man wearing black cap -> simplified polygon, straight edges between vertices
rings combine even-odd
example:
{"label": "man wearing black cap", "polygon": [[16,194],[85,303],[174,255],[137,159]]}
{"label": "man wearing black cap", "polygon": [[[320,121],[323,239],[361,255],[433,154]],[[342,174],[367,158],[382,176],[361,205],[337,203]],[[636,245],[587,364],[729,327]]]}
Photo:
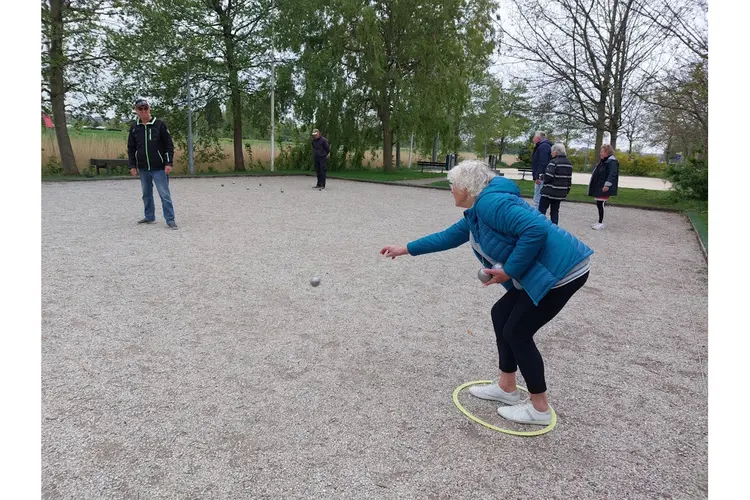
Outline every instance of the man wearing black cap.
{"label": "man wearing black cap", "polygon": [[314,166],[317,176],[317,184],[313,187],[324,191],[326,183],[326,175],[328,159],[328,155],[330,152],[330,147],[326,138],[321,135],[318,129],[313,129],[312,137],[313,135],[312,144],[314,151]]}
{"label": "man wearing black cap", "polygon": [[153,193],[153,183],[157,188],[162,202],[163,214],[168,226],[172,229],[177,229],[172,201],[170,193],[168,176],[173,168],[173,162],[174,148],[172,139],[166,124],[162,121],[151,116],[149,103],[144,99],[138,99],[135,103],[135,108],[138,118],[131,128],[128,138],[128,153],[131,175],[136,176],[139,172],[142,189],[145,215],[143,219],[139,220],[137,224],[149,224],[155,222],[155,209]]}

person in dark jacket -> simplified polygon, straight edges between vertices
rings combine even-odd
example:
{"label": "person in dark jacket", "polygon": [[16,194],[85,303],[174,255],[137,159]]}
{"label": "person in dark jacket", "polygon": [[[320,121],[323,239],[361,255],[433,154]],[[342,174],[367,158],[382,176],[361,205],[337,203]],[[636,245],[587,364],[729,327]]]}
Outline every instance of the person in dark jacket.
{"label": "person in dark jacket", "polygon": [[591,225],[592,229],[597,230],[604,229],[604,207],[609,198],[617,194],[619,174],[619,164],[615,157],[613,148],[610,145],[606,144],[601,147],[600,154],[600,161],[592,172],[587,195],[592,196],[596,200],[599,217],[598,223]]}
{"label": "person in dark jacket", "polygon": [[571,188],[572,180],[572,165],[566,156],[566,151],[564,145],[560,143],[552,145],[551,152],[552,159],[545,170],[539,205],[539,211],[546,216],[547,209],[550,208],[550,219],[553,224],[558,224],[560,203],[566,198]]}
{"label": "person in dark jacket", "polygon": [[174,150],[173,141],[166,125],[163,121],[151,116],[149,103],[144,99],[138,99],[134,105],[138,118],[130,130],[128,138],[128,155],[131,175],[140,175],[144,208],[144,218],[138,221],[138,224],[149,224],[155,222],[155,209],[153,193],[153,184],[155,184],[162,202],[163,214],[168,226],[172,229],[178,229],[175,220],[174,209],[169,188],[168,176],[173,168]]}
{"label": "person in dark jacket", "polygon": [[[448,250],[469,242],[475,256],[485,268],[484,273],[493,276],[485,285],[500,284],[507,290],[492,307],[491,314],[499,357],[499,377],[489,384],[472,386],[469,391],[474,397],[504,403],[497,410],[501,416],[514,422],[537,425],[550,425],[554,414],[547,400],[543,358],[534,341],[534,335],[546,324],[561,312],[571,298],[588,280],[591,265],[590,256],[595,252],[576,237],[550,222],[523,199],[516,183],[504,177],[495,176],[484,162],[471,160],[461,162],[447,172],[455,205],[465,209],[459,221],[447,229],[410,242],[406,246],[388,245],[381,249],[380,254],[393,259],[405,255],[415,256]],[[530,401],[522,401],[517,386],[517,372],[519,368],[528,387]]]}
{"label": "person in dark jacket", "polygon": [[312,135],[313,137],[312,144],[314,152],[314,166],[317,176],[317,184],[312,187],[324,191],[326,184],[326,176],[328,159],[328,155],[330,152],[330,147],[327,139],[321,135],[318,129],[314,129]]}
{"label": "person in dark jacket", "polygon": [[535,182],[535,191],[533,201],[534,206],[538,206],[540,201],[540,196],[543,180],[543,175],[547,166],[551,159],[551,148],[552,144],[547,140],[545,132],[537,131],[533,137],[533,141],[535,145],[532,155],[532,175]]}

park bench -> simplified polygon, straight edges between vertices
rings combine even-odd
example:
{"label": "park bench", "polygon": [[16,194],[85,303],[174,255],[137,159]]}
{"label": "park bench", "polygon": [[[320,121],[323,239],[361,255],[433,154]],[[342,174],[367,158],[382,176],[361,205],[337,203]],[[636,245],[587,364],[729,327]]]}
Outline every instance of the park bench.
{"label": "park bench", "polygon": [[433,169],[438,167],[442,173],[443,170],[450,170],[450,165],[449,160],[442,162],[423,161],[419,160],[421,161],[417,161],[417,165],[421,166],[420,171],[423,172],[425,168],[429,168]]}
{"label": "park bench", "polygon": [[91,158],[89,166],[89,172],[93,174],[94,168],[96,172],[98,176],[101,169],[105,169],[107,175],[111,175],[112,170],[117,169],[123,167],[128,171],[129,164],[129,160],[125,159],[95,159]]}
{"label": "park bench", "polygon": [[523,167],[519,167],[517,168],[518,172],[522,174],[522,179],[525,179],[525,174],[527,173],[532,174],[532,167],[525,166]]}

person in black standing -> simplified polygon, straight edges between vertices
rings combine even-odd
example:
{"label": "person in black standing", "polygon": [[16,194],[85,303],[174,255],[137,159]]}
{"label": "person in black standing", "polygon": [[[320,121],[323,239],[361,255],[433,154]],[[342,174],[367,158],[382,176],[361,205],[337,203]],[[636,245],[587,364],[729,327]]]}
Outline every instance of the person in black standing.
{"label": "person in black standing", "polygon": [[324,191],[326,183],[326,176],[328,160],[328,155],[330,152],[330,146],[327,139],[321,135],[318,129],[314,129],[312,135],[313,136],[312,143],[314,154],[314,165],[317,176],[317,184],[312,187]]}
{"label": "person in black standing", "polygon": [[590,227],[595,230],[600,230],[604,229],[604,212],[605,204],[611,196],[617,196],[619,176],[619,163],[615,157],[615,150],[608,144],[603,144],[600,150],[600,161],[592,172],[587,195],[594,197],[597,204],[599,218],[597,222]]}
{"label": "person in black standing", "polygon": [[559,212],[560,204],[567,196],[571,188],[572,182],[572,165],[566,156],[566,151],[564,145],[560,143],[556,143],[551,148],[551,161],[545,169],[539,205],[539,211],[546,216],[547,209],[550,208],[550,218],[552,223],[557,225],[559,220]]}
{"label": "person in black standing", "polygon": [[152,116],[148,102],[144,99],[138,99],[134,106],[138,118],[130,129],[127,148],[131,175],[140,177],[144,207],[144,218],[138,221],[138,224],[150,224],[155,222],[155,209],[153,191],[154,183],[162,201],[163,214],[169,228],[177,229],[174,210],[169,187],[169,174],[173,171],[174,151],[173,141],[166,123]]}

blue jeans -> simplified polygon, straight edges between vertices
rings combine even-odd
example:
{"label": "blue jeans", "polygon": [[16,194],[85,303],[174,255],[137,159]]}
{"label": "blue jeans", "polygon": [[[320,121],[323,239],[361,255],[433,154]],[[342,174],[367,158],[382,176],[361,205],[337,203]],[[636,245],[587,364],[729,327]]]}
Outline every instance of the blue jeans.
{"label": "blue jeans", "polygon": [[175,218],[173,206],[169,189],[169,182],[168,177],[164,170],[154,170],[140,169],[139,174],[142,188],[145,216],[146,219],[151,221],[155,220],[155,209],[153,193],[153,184],[155,184],[158,192],[161,199],[164,217],[167,222],[173,222]]}
{"label": "blue jeans", "polygon": [[541,194],[541,190],[543,186],[543,183],[537,184],[535,182],[534,187],[534,191],[533,204],[538,207],[540,200]]}

